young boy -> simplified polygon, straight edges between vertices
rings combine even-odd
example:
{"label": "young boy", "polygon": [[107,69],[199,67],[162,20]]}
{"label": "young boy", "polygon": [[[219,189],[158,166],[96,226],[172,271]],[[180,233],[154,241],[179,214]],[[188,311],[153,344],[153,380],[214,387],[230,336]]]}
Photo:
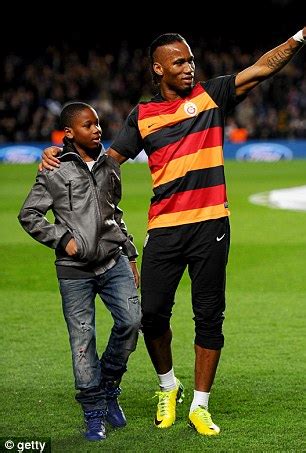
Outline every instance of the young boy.
{"label": "young boy", "polygon": [[[18,216],[21,225],[34,239],[47,246],[55,249],[57,274],[62,300],[63,312],[68,328],[76,387],[79,391],[75,398],[83,408],[86,427],[85,438],[92,441],[105,439],[105,421],[116,427],[126,426],[126,419],[117,399],[121,391],[119,385],[130,354],[135,350],[140,326],[141,312],[137,292],[139,277],[136,263],[137,251],[122,219],[122,212],[117,206],[121,198],[120,166],[113,158],[106,155],[100,141],[102,132],[97,114],[91,106],[84,103],[77,102],[66,105],[61,113],[61,121],[65,134],[63,152],[61,156],[62,165],[55,171],[45,170],[37,174],[36,180]],[[114,322],[106,349],[99,360],[96,348],[95,321],[95,297],[98,293],[112,315]],[[55,217],[54,224],[45,219],[45,213],[51,209]]]}

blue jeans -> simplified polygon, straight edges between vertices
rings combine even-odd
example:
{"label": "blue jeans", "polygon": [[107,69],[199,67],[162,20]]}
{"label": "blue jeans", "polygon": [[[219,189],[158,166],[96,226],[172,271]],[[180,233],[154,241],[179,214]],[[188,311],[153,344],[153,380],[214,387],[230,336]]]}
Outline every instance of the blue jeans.
{"label": "blue jeans", "polygon": [[[141,319],[141,309],[132,271],[127,257],[120,256],[115,266],[101,275],[95,277],[82,279],[59,279],[59,285],[62,298],[63,311],[69,334],[69,338],[72,355],[73,368],[76,389],[80,390],[76,398],[81,404],[84,410],[105,409],[106,405],[102,382],[111,381],[120,381],[123,374],[126,370],[126,365],[129,357],[136,347]],[[95,308],[95,298],[98,293],[110,313],[114,321],[106,348],[99,360],[96,347]]]}

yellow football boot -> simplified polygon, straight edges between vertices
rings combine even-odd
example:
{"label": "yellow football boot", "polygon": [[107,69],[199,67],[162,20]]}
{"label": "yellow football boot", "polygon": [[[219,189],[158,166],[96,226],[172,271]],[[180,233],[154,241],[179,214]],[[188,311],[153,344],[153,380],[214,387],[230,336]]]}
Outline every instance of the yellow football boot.
{"label": "yellow football boot", "polygon": [[154,423],[157,428],[168,428],[172,426],[175,421],[176,417],[176,402],[182,403],[184,396],[184,388],[180,381],[177,378],[176,381],[177,386],[175,389],[168,391],[157,391],[154,396],[158,396],[159,400],[157,407],[157,411]]}
{"label": "yellow football boot", "polygon": [[212,422],[211,415],[203,406],[199,406],[189,414],[189,426],[193,427],[199,434],[206,435],[210,436],[219,434],[220,428]]}

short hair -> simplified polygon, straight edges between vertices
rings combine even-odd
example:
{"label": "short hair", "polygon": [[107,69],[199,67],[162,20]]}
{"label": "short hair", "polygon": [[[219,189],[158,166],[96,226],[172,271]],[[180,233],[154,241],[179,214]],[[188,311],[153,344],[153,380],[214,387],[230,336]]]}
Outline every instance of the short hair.
{"label": "short hair", "polygon": [[151,70],[153,82],[156,86],[158,84],[160,77],[154,72],[153,68],[154,58],[153,60],[153,55],[157,48],[166,45],[171,44],[175,42],[186,42],[186,39],[179,34],[177,33],[166,33],[159,36],[154,40],[153,41],[149,47],[149,55],[151,66]]}
{"label": "short hair", "polygon": [[166,33],[157,37],[151,44],[149,48],[149,54],[152,64],[153,62],[153,54],[158,47],[174,43],[175,42],[186,42],[185,38],[183,38],[180,34],[176,33]]}
{"label": "short hair", "polygon": [[63,130],[66,127],[72,127],[72,122],[73,124],[74,119],[78,113],[86,109],[91,109],[92,111],[92,107],[88,104],[81,102],[71,102],[73,103],[66,104],[63,108],[60,115],[60,124]]}

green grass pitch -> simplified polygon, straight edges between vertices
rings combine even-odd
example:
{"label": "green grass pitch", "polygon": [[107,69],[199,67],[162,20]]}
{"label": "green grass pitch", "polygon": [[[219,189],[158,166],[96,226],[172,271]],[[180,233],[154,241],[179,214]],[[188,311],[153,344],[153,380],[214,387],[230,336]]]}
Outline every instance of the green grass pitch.
{"label": "green grass pitch", "polygon": [[[210,407],[215,423],[221,427],[221,434],[213,439],[202,437],[187,427],[187,416],[193,392],[193,329],[189,280],[185,274],[178,290],[172,323],[175,372],[185,386],[185,402],[177,407],[177,423],[169,430],[158,430],[153,425],[157,400],[152,398],[157,387],[157,380],[140,336],[136,352],[131,357],[128,371],[122,382],[123,393],[120,400],[128,420],[128,426],[121,430],[108,430],[108,438],[102,443],[88,443],[81,437],[82,421],[80,408],[75,401],[70,353],[55,273],[53,251],[37,243],[24,232],[17,221],[19,209],[34,180],[37,165],[0,165],[0,228],[1,366],[1,433],[1,437],[24,436],[32,440],[43,436],[52,438],[52,452],[173,452],[294,452],[305,451],[305,386],[306,364],[305,349],[306,255],[306,212],[284,211],[250,204],[247,199],[250,194],[286,187],[306,185],[306,162],[248,163],[227,161],[226,172],[231,214],[232,241],[228,271],[226,320],[224,326],[225,344],[210,401]],[[122,169],[123,199],[120,206],[124,209],[126,222],[140,251],[146,234],[147,211],[151,194],[149,173],[146,164],[124,164]],[[97,298],[97,326],[99,351],[103,349],[111,324],[108,312]]]}

